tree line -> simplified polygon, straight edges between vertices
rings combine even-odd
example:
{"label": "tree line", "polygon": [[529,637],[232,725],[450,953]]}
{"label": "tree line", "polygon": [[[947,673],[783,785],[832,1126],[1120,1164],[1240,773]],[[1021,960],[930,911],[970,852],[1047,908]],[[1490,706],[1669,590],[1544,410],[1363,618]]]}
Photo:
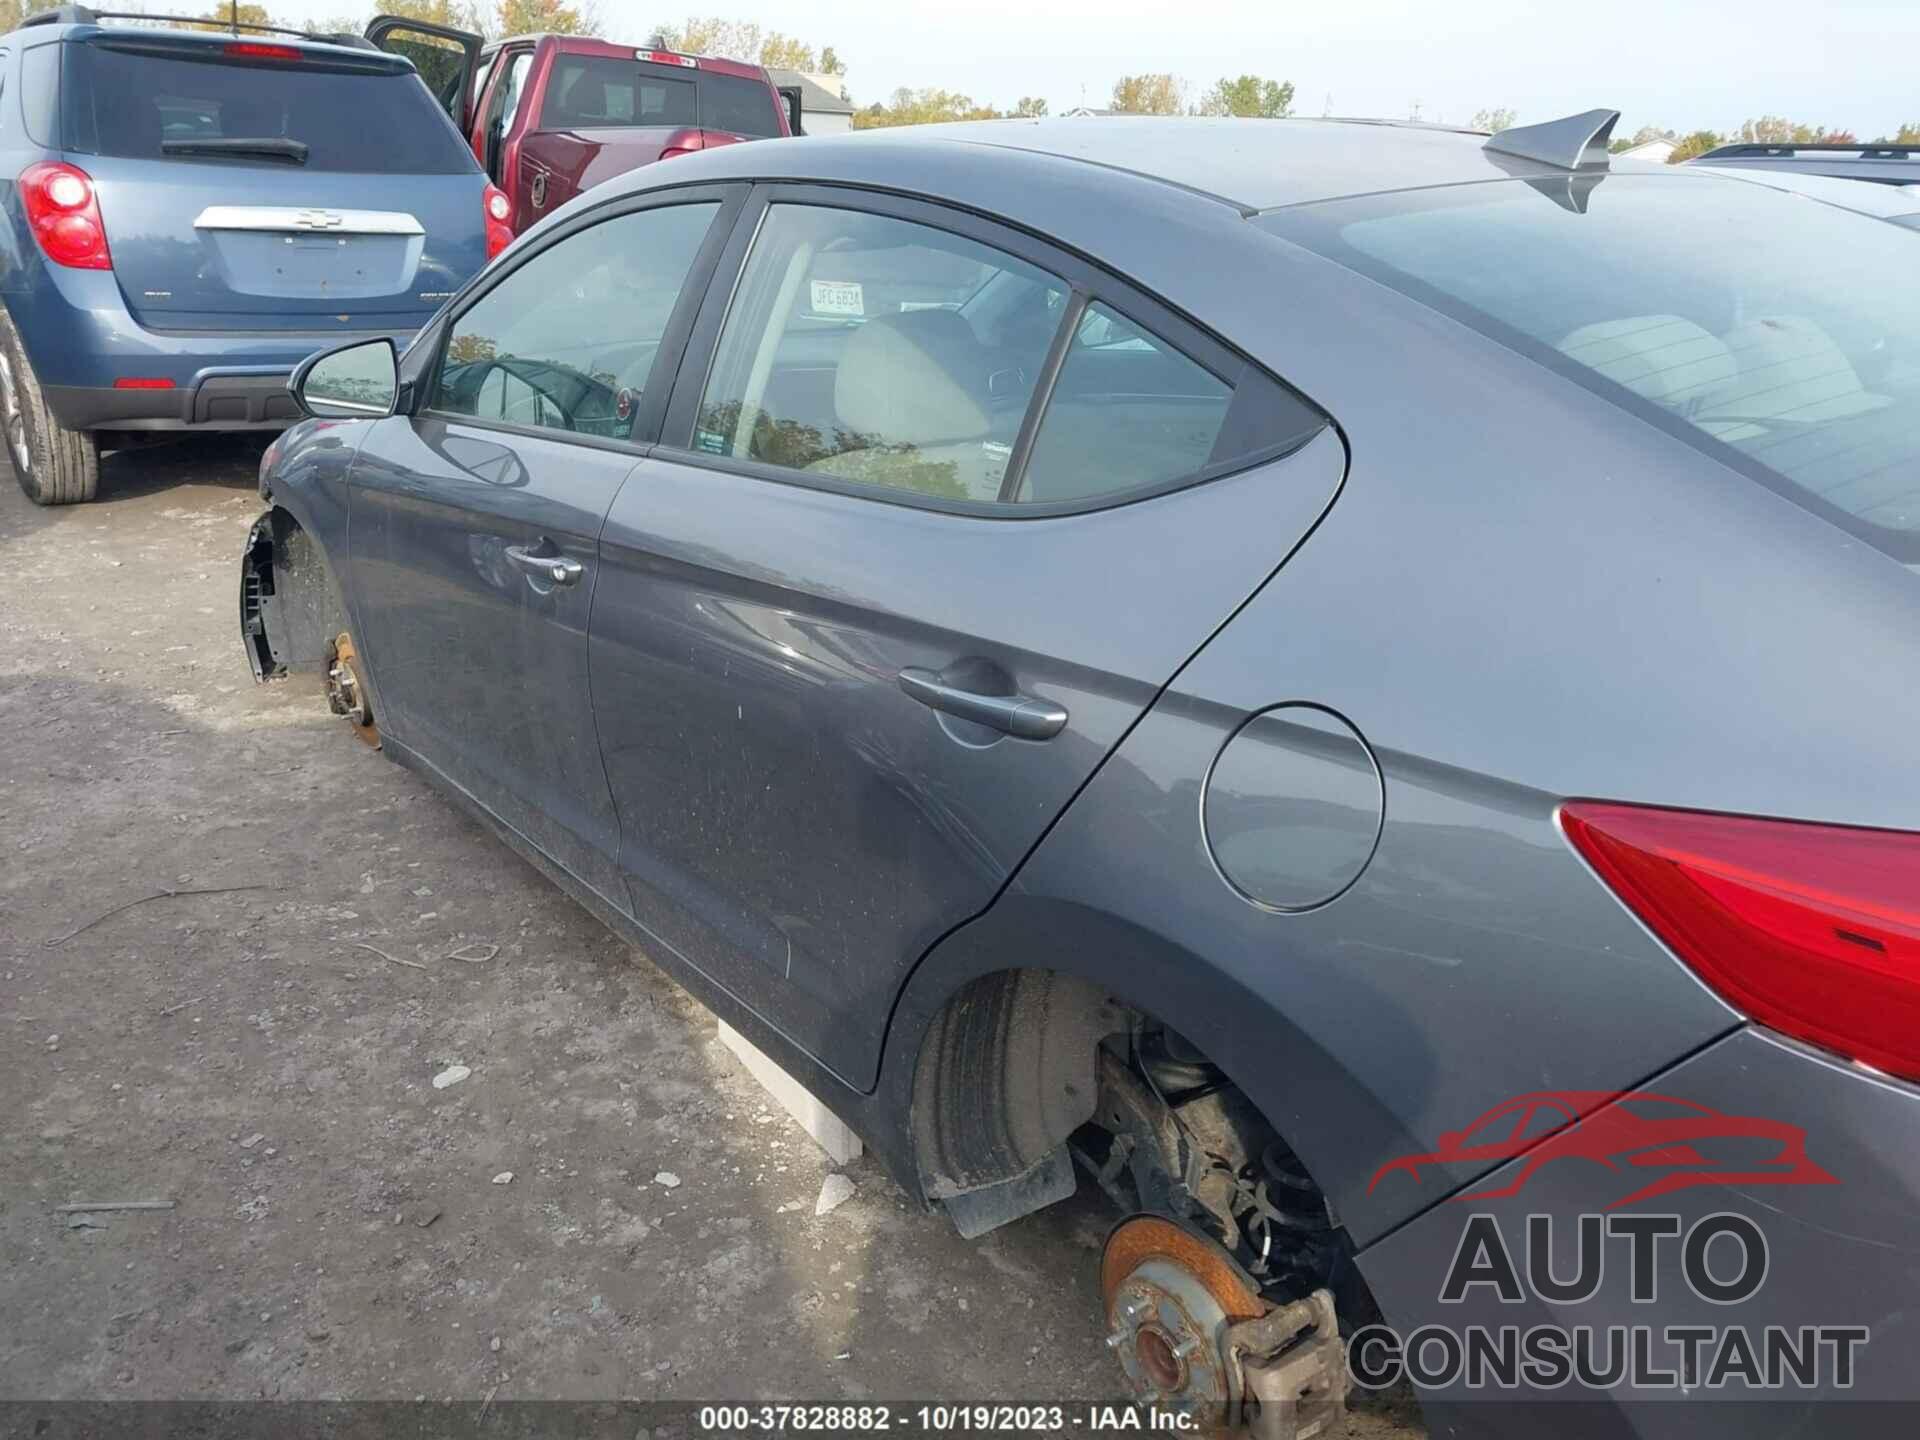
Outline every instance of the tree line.
{"label": "tree line", "polygon": [[[1124,75],[1114,82],[1103,110],[1116,114],[1164,116],[1183,115],[1283,118],[1293,115],[1294,84],[1253,74],[1223,76],[1198,93],[1183,79],[1166,71]],[[736,59],[773,68],[845,76],[845,65],[831,45],[818,46],[758,24],[715,16],[690,16],[680,22],[655,24],[643,38],[670,50]],[[545,32],[599,36],[604,25],[595,0],[377,0],[378,11],[493,36]],[[1022,97],[1003,109],[948,88],[903,88],[854,112],[853,127],[862,129],[986,119],[1045,117],[1050,107],[1043,97]],[[1859,144],[1855,132],[1764,115],[1724,134],[1704,128],[1685,134],[1655,125],[1642,126],[1629,138],[1616,138],[1610,147],[1617,153],[1656,139],[1674,143],[1669,163],[1680,163],[1727,143]],[[208,29],[233,23],[301,27],[275,20],[269,7],[255,0],[238,3],[201,0],[191,9]],[[15,27],[23,17],[52,7],[54,0],[0,0],[0,33]],[[1513,108],[1488,106],[1474,113],[1469,128],[1493,132],[1519,123]],[[374,7],[364,14],[340,14],[307,27],[321,33],[359,33]],[[1920,120],[1869,143],[1920,145]],[[126,8],[173,13],[163,0],[153,6],[134,0]],[[1416,102],[1408,118],[1422,118]]]}

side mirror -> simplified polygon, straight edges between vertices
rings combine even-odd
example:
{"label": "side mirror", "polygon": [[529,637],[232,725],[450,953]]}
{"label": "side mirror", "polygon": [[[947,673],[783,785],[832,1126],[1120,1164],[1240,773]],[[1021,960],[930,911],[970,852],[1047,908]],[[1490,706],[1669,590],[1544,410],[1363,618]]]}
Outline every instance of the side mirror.
{"label": "side mirror", "polygon": [[294,371],[288,387],[305,414],[319,418],[378,418],[393,414],[398,393],[397,353],[390,337],[348,344],[310,357]]}

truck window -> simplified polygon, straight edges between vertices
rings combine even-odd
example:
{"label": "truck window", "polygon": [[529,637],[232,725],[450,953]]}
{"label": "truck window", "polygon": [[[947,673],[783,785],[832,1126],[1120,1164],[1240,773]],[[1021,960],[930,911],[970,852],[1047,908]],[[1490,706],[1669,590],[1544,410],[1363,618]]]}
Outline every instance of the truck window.
{"label": "truck window", "polygon": [[698,124],[695,85],[689,72],[670,73],[627,60],[603,56],[561,55],[553,62],[540,117],[541,130],[651,126],[694,127]]}
{"label": "truck window", "polygon": [[517,50],[510,54],[487,100],[485,122],[483,127],[485,166],[490,177],[498,184],[501,178],[503,154],[502,138],[512,126],[520,101],[520,95],[526,81],[532,58],[532,50]]}
{"label": "truck window", "polygon": [[700,104],[699,126],[704,129],[757,137],[774,137],[782,134],[774,92],[765,81],[703,70],[699,72]]}

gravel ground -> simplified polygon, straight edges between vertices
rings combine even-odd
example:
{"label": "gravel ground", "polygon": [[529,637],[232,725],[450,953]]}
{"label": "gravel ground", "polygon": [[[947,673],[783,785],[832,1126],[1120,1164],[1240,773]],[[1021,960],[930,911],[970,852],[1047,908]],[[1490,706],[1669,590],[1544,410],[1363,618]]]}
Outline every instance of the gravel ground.
{"label": "gravel ground", "polygon": [[[237,555],[259,504],[252,482],[260,444],[226,439],[110,456],[98,504],[45,512],[0,478],[0,726],[0,844],[0,1197],[0,1398],[313,1399],[1095,1398],[1118,1389],[1098,1328],[1095,1265],[1108,1214],[1083,1196],[972,1244],[918,1209],[867,1160],[848,1169],[856,1196],[824,1218],[812,1213],[829,1162],[717,1042],[710,1013],[422,783],[351,739],[310,678],[255,687],[237,637]],[[102,1214],[74,1229],[61,1203],[172,1198],[174,1211]],[[1410,1434],[1372,1415],[1354,1433]],[[471,1075],[441,1090],[431,1080],[456,1063]]]}

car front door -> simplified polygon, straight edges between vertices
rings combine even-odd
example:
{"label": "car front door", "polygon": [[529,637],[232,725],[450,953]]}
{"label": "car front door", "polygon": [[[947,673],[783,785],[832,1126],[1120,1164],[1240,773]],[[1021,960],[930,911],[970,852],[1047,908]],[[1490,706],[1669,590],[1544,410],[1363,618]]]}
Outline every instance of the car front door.
{"label": "car front door", "polygon": [[484,42],[481,36],[459,29],[401,16],[379,15],[366,27],[366,39],[378,49],[405,57],[413,63],[421,79],[465,138],[470,124],[476,70]]}
{"label": "car front door", "polygon": [[727,192],[710,189],[593,212],[501,271],[442,323],[412,411],[373,424],[351,471],[350,565],[378,695],[383,736],[435,770],[552,859],[624,911],[627,893],[614,865],[619,833],[600,758],[588,688],[587,625],[597,577],[597,540],[609,506],[639,457],[634,428],[671,367],[672,337],[692,324],[696,273],[718,257]]}
{"label": "car front door", "polygon": [[1031,846],[1181,664],[1280,563],[1332,498],[1344,470],[1344,448],[1318,412],[1224,346],[1084,263],[952,210],[820,187],[766,187],[738,226],[702,312],[657,445],[616,499],[605,528],[589,650],[594,709],[623,831],[620,865],[644,928],[852,1085],[872,1084],[891,1000],[911,966],[941,935],[986,907]]}

